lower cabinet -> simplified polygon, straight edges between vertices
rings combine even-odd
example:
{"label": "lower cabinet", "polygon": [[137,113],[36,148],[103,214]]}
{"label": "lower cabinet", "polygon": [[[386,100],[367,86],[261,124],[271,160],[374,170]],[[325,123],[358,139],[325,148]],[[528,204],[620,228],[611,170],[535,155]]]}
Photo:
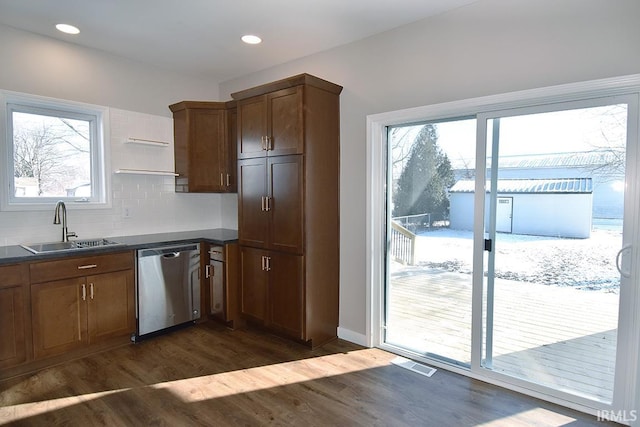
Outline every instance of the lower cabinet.
{"label": "lower cabinet", "polygon": [[18,365],[26,361],[30,356],[29,350],[31,342],[29,338],[30,326],[28,282],[28,264],[0,266],[0,369]]}
{"label": "lower cabinet", "polygon": [[228,243],[223,246],[205,243],[201,246],[205,255],[204,278],[202,289],[203,313],[209,313],[209,318],[225,323],[231,328],[235,328],[239,320],[238,297],[238,243]]}
{"label": "lower cabinet", "polygon": [[247,247],[241,247],[240,253],[241,289],[241,311],[243,315],[268,327],[294,338],[306,341],[304,319],[303,268],[303,256],[290,254]]}
{"label": "lower cabinet", "polygon": [[[34,357],[38,359],[65,353],[120,336],[128,336],[135,331],[135,291],[134,258],[133,253],[127,253],[67,259],[31,264],[31,305]],[[87,275],[88,271],[95,274]]]}

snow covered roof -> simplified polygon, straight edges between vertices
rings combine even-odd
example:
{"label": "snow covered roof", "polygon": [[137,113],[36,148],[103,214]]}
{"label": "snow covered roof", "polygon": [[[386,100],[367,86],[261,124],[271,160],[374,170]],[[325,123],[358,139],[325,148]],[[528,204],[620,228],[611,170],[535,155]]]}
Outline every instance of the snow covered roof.
{"label": "snow covered roof", "polygon": [[[500,156],[499,163],[499,168],[573,168],[606,165],[616,161],[618,154],[612,151],[590,151],[588,152],[575,152],[544,154],[534,154],[507,156]],[[475,165],[470,159],[460,160],[452,159],[452,168],[461,170],[469,168],[468,164]],[[492,164],[489,157],[486,162],[488,167]]]}
{"label": "snow covered roof", "polygon": [[[553,179],[508,179],[498,180],[497,187],[497,193],[593,193],[592,178],[555,178]],[[458,180],[449,191],[451,193],[473,193],[475,190],[475,180]],[[490,191],[490,181],[487,180],[485,184],[486,192]]]}

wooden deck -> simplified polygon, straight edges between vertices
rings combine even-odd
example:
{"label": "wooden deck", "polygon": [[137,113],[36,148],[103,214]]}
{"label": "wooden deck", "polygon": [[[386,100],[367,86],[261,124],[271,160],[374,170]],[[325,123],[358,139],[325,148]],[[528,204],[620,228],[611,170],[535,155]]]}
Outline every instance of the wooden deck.
{"label": "wooden deck", "polygon": [[[496,279],[495,289],[493,370],[587,397],[608,401],[612,399],[617,327],[618,295],[596,291],[585,291]],[[471,342],[471,275],[428,269],[421,270],[414,267],[394,273],[391,280],[390,301],[387,330],[387,341],[419,352],[443,356],[462,364],[470,364]]]}

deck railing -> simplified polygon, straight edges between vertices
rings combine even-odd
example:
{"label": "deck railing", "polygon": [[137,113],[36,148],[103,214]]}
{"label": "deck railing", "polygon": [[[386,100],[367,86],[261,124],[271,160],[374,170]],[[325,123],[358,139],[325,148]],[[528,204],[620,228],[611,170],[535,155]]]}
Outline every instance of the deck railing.
{"label": "deck railing", "polygon": [[391,220],[391,256],[394,261],[400,262],[406,265],[411,265],[415,264],[415,257],[416,235],[412,232],[405,228],[394,220]]}
{"label": "deck railing", "polygon": [[392,218],[393,221],[399,224],[411,232],[416,234],[422,231],[425,231],[431,228],[432,213],[424,213],[422,214],[418,214],[395,217]]}

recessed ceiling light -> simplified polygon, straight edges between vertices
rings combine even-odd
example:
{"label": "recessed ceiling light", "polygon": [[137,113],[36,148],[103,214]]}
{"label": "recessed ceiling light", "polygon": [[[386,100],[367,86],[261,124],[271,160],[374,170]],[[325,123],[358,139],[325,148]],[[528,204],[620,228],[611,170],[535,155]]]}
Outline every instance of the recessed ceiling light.
{"label": "recessed ceiling light", "polygon": [[80,30],[76,27],[72,25],[66,24],[57,24],[56,27],[59,31],[69,34],[76,34],[80,33]]}
{"label": "recessed ceiling light", "polygon": [[253,35],[245,35],[241,37],[242,41],[248,44],[258,44],[262,42],[262,40],[260,37]]}

